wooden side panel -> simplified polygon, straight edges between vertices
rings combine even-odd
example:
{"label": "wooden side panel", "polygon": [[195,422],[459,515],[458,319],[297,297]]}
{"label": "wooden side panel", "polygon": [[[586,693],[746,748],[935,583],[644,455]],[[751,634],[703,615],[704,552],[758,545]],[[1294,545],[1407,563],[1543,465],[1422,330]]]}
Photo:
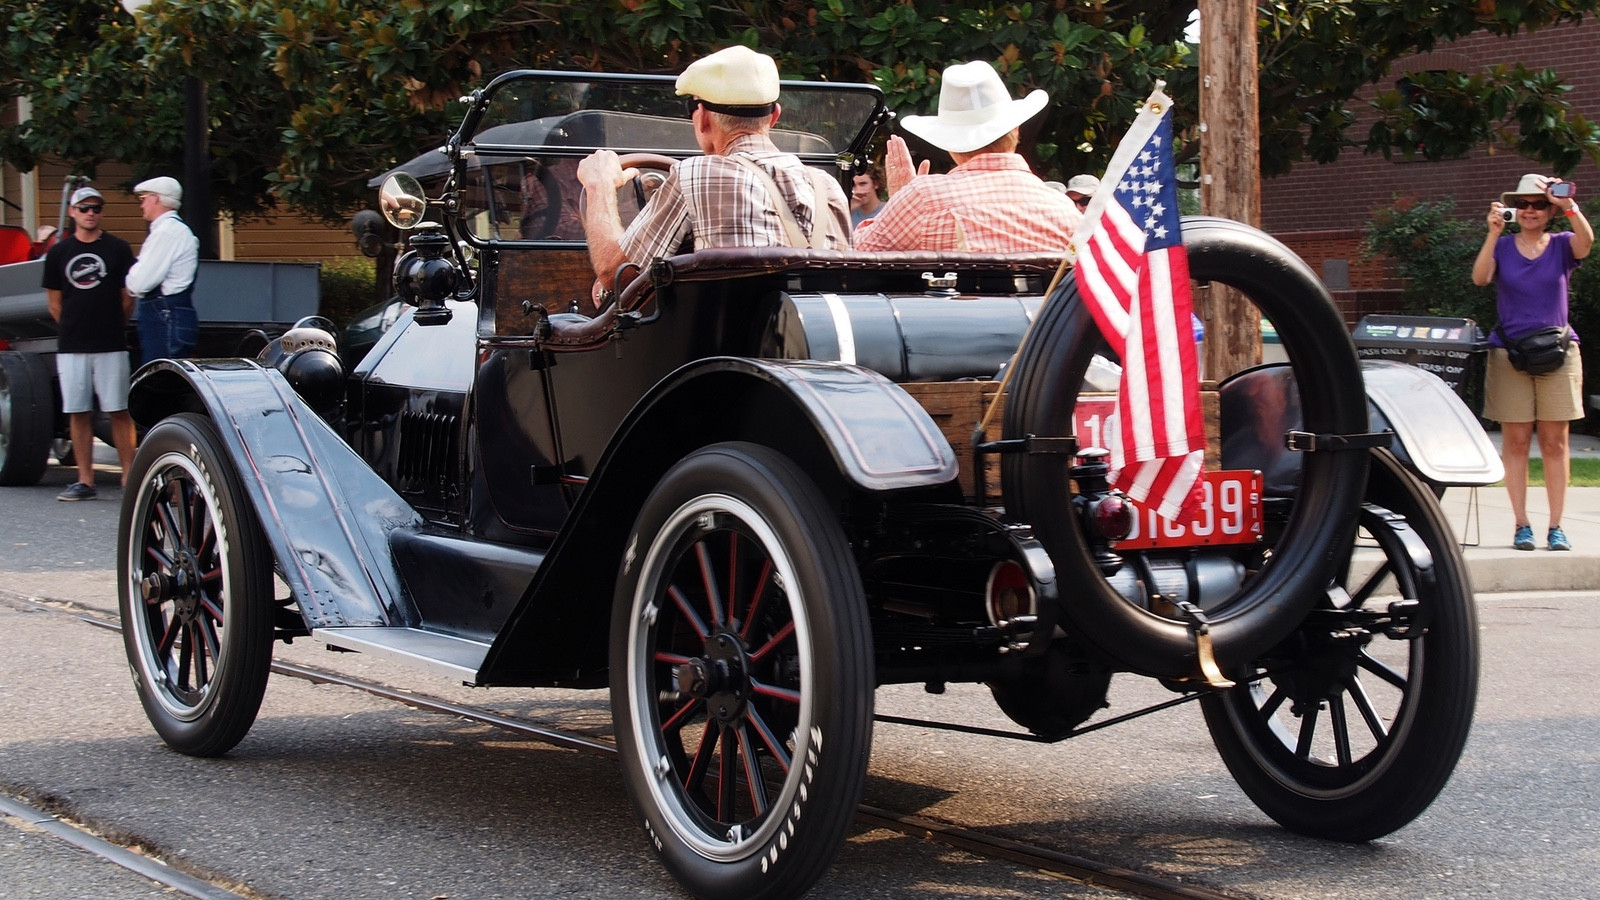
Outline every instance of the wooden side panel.
{"label": "wooden side panel", "polygon": [[[927,411],[950,444],[957,458],[959,471],[958,478],[964,494],[969,498],[974,496],[973,441],[974,430],[998,395],[999,383],[995,381],[961,381],[957,382],[913,382],[900,385]],[[992,453],[987,459],[985,472],[986,502],[999,502],[1000,457]],[[1002,396],[987,424],[985,440],[997,439],[1000,435],[1004,412],[1004,399]]]}
{"label": "wooden side panel", "polygon": [[547,249],[522,248],[506,250],[501,253],[494,295],[496,334],[506,336],[531,335],[539,318],[525,302],[543,308],[547,314],[566,312],[577,302],[580,311],[592,312],[588,291],[594,280],[593,270],[585,247]]}
{"label": "wooden side panel", "polygon": [[[1002,395],[995,403],[1000,383],[993,381],[904,383],[900,385],[927,411],[951,445],[958,460],[960,484],[966,496],[974,497],[973,440],[974,430],[993,404],[995,408],[984,431],[984,440],[998,440],[1001,435],[1005,399]],[[1202,390],[1201,397],[1207,440],[1205,463],[1207,471],[1220,469],[1219,394],[1213,390]],[[998,454],[990,454],[985,462],[985,503],[1000,502],[1000,466]],[[1113,398],[1112,394],[1085,394],[1084,397]]]}

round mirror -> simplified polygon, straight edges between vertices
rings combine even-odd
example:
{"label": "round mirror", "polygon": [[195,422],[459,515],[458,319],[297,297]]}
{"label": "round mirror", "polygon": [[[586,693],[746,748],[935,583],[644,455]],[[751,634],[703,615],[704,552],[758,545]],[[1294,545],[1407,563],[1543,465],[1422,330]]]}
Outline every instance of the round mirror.
{"label": "round mirror", "polygon": [[387,220],[396,227],[404,230],[414,228],[422,222],[427,206],[427,202],[421,185],[415,177],[406,173],[398,173],[387,177],[379,190],[380,210]]}

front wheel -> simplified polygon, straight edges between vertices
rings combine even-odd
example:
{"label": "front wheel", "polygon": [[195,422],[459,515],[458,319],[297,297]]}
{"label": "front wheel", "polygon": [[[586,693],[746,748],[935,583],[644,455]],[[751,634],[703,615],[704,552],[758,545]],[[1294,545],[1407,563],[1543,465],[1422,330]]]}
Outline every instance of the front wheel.
{"label": "front wheel", "polygon": [[[1241,686],[1202,700],[1206,722],[1222,758],[1248,797],[1282,826],[1309,836],[1352,842],[1370,840],[1405,826],[1431,804],[1451,776],[1466,740],[1475,704],[1478,673],[1477,631],[1472,591],[1454,536],[1432,493],[1385,450],[1374,451],[1361,527],[1382,548],[1382,563],[1358,584],[1346,578],[1288,639],[1251,665]],[[1388,584],[1414,606],[1394,606],[1395,595],[1380,596],[1377,589]]]}
{"label": "front wheel", "polygon": [[673,466],[648,498],[631,531],[615,596],[611,645],[611,695],[618,748],[627,789],[653,846],[669,870],[696,896],[709,898],[774,898],[799,896],[823,874],[846,836],[859,801],[870,749],[874,681],[863,587],[837,516],[812,481],[784,456],[760,445],[729,443],[702,449]]}
{"label": "front wheel", "polygon": [[218,756],[235,746],[251,727],[263,697],[271,663],[274,606],[271,554],[235,469],[212,422],[202,416],[181,413],[152,428],[136,456],[122,503],[118,553],[119,597],[125,647],[142,704],[156,732],[176,751],[195,756]]}

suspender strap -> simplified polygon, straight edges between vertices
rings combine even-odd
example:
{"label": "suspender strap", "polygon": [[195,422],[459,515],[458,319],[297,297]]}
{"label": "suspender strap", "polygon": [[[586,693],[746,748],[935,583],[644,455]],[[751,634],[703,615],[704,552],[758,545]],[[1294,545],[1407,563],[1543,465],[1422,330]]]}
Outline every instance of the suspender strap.
{"label": "suspender strap", "polygon": [[806,172],[811,179],[817,202],[814,208],[812,237],[808,241],[792,210],[766,170],[749,157],[736,153],[729,156],[752,173],[766,188],[777,210],[790,246],[823,249],[826,245],[826,226],[823,218],[826,208],[822,187],[817,180],[818,174],[807,167]]}

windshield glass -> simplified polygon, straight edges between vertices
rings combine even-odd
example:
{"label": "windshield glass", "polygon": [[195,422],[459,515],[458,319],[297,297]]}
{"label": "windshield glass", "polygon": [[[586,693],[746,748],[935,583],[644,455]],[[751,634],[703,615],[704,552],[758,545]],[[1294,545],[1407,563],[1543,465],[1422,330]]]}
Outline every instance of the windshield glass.
{"label": "windshield glass", "polygon": [[[585,155],[599,148],[620,152],[652,152],[681,156],[699,152],[689,118],[688,98],[674,94],[675,79],[669,76],[605,77],[582,73],[526,72],[508,74],[489,87],[490,101],[461,143],[479,154]],[[779,147],[807,158],[834,157],[867,137],[881,107],[881,94],[870,85],[785,82],[780,97],[782,116],[770,135]]]}

